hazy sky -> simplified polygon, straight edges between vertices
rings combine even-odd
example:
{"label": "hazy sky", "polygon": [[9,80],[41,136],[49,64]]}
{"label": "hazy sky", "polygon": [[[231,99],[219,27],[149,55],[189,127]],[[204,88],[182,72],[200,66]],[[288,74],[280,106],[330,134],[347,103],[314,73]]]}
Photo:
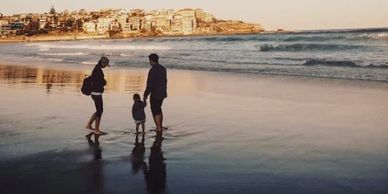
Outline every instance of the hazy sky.
{"label": "hazy sky", "polygon": [[153,9],[170,8],[176,9],[185,8],[202,8],[206,11],[214,14],[217,18],[228,19],[239,19],[244,21],[262,24],[265,29],[272,29],[283,28],[292,30],[313,29],[350,28],[379,27],[388,27],[388,0],[221,0],[135,0],[34,0],[1,0],[0,5],[0,12],[7,14],[33,12],[47,12],[53,4],[57,11],[70,10],[78,10],[82,8],[89,10],[98,10],[102,8],[122,8],[126,9],[137,8],[143,8],[147,10]]}

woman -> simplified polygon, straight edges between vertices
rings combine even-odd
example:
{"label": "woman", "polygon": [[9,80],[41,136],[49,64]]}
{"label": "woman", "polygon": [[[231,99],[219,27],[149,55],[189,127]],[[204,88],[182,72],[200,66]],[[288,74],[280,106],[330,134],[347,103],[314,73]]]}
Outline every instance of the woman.
{"label": "woman", "polygon": [[[104,91],[104,86],[106,85],[106,81],[104,78],[104,74],[102,70],[104,68],[111,65],[109,65],[109,58],[102,56],[97,65],[94,68],[92,72],[91,79],[92,85],[91,96],[94,102],[96,108],[96,112],[94,113],[90,119],[90,120],[86,126],[86,128],[94,131],[94,133],[100,135],[104,133],[100,130],[100,124],[101,118],[103,111],[103,102],[102,95]],[[93,129],[91,125],[95,120],[95,128]]]}

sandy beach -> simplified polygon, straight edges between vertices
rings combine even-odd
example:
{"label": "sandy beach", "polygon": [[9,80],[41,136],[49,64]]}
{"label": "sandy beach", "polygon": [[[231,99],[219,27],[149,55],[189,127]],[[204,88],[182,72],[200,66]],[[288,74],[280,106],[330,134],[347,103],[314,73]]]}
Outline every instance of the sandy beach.
{"label": "sandy beach", "polygon": [[[304,193],[359,194],[375,193],[382,194],[388,192],[388,127],[388,84],[383,82],[280,76],[177,70],[168,70],[168,96],[164,105],[165,123],[169,129],[160,137],[155,136],[154,127],[148,107],[147,114],[146,132],[144,136],[144,154],[134,156],[137,137],[139,141],[143,138],[135,134],[135,125],[130,114],[133,93],[143,93],[148,68],[111,68],[104,71],[108,82],[104,96],[104,113],[101,127],[109,134],[98,138],[98,144],[92,136],[90,142],[84,137],[90,132],[83,127],[94,110],[92,99],[80,93],[81,81],[91,70],[92,66],[57,68],[41,66],[0,65],[0,90],[2,95],[0,103],[0,181],[2,193],[193,193],[288,193]],[[133,162],[137,157],[138,163]]]}

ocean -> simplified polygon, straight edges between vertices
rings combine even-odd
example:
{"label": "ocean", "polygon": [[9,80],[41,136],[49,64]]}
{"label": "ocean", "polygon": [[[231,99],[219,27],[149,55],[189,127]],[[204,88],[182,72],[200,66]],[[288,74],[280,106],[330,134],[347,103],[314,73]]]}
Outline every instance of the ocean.
{"label": "ocean", "polygon": [[388,28],[380,28],[378,29],[330,30],[320,31],[305,31],[289,33],[240,35],[204,36],[174,37],[141,38],[123,39],[99,40],[70,41],[6,44],[0,44],[0,62],[8,64],[12,63],[25,64],[52,64],[88,66],[95,64],[101,55],[109,56],[112,66],[116,68],[148,67],[148,55],[153,52],[158,53],[161,58],[161,63],[168,68],[176,69],[210,71],[302,76],[381,81],[388,81]]}
{"label": "ocean", "polygon": [[[232,36],[168,37],[133,39],[73,41],[0,44],[0,186],[2,194],[27,193],[38,193],[149,194],[153,193],[174,194],[258,194],[388,194],[388,105],[387,29],[361,30],[300,32],[283,34],[238,35]],[[149,69],[148,56],[153,51],[161,56],[160,62],[168,67],[168,96],[163,103],[164,126],[169,127],[161,135],[154,133],[155,126],[149,106],[145,110],[147,119],[145,133],[137,134],[131,112],[133,93],[143,94]],[[89,74],[102,54],[110,56],[112,68],[103,69],[107,83],[103,96],[104,113],[101,122],[101,128],[107,135],[93,137],[85,126],[96,108],[91,97],[82,94],[80,90],[85,74]]]}

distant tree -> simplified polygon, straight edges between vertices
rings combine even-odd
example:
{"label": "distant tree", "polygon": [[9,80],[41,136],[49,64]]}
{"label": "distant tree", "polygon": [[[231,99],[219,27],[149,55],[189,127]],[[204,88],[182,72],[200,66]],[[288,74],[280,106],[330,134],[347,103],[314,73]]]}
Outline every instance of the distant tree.
{"label": "distant tree", "polygon": [[53,7],[55,6],[52,6],[49,13],[51,14],[55,14],[56,12],[55,8]]}

